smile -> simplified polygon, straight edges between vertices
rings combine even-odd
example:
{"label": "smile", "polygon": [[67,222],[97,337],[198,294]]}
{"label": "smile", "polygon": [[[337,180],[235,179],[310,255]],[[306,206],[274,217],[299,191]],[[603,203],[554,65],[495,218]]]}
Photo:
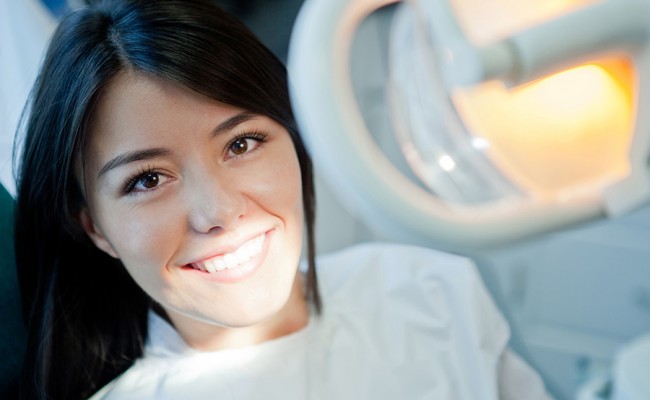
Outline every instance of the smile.
{"label": "smile", "polygon": [[213,273],[229,269],[234,269],[247,262],[261,253],[264,247],[264,245],[266,234],[263,233],[242,244],[239,248],[232,252],[219,255],[214,257],[189,264],[192,268],[206,272]]}

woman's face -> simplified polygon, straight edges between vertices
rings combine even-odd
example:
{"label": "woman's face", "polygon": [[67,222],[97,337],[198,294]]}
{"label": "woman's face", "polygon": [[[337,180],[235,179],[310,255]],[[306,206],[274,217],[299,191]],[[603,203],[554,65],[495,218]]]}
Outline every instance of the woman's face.
{"label": "woman's face", "polygon": [[81,219],[86,232],[100,249],[119,259],[139,286],[163,307],[179,331],[192,329],[191,324],[231,327],[251,326],[270,318],[293,301],[303,301],[301,296],[292,296],[300,286],[296,278],[301,246],[303,216],[300,168],[290,136],[282,126],[269,118],[216,102],[166,82],[134,73],[123,73],[113,79],[95,110],[84,158],[84,183],[88,208],[82,212]]}

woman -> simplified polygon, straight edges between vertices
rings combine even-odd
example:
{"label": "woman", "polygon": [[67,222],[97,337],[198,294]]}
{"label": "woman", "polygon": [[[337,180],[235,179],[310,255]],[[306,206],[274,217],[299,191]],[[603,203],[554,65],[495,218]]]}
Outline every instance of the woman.
{"label": "woman", "polygon": [[[289,105],[284,67],[245,27],[206,0],[103,1],[67,16],[55,32],[30,102],[18,183],[16,242],[18,269],[29,335],[28,352],[21,388],[22,398],[84,399],[203,398],[443,398],[545,398],[539,379],[506,348],[508,330],[467,260],[422,249],[387,246],[364,246],[321,260],[321,285],[316,284],[313,237],[314,200],[310,161],[297,131]],[[298,269],[304,220],[307,242],[307,272]],[[322,314],[319,289],[324,293]]]}

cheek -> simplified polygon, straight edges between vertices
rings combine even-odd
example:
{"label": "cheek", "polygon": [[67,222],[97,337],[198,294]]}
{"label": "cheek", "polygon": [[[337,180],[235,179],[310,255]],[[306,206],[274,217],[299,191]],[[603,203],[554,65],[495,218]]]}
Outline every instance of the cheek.
{"label": "cheek", "polygon": [[110,219],[106,225],[106,235],[126,268],[136,280],[142,275],[150,275],[152,271],[162,271],[161,266],[165,266],[169,262],[182,239],[182,225],[179,220],[180,216],[176,213],[163,207],[144,207],[138,208],[117,210],[113,213],[114,218]]}
{"label": "cheek", "polygon": [[302,194],[301,173],[297,158],[293,153],[288,153],[293,155],[283,157],[281,161],[274,163],[274,168],[266,168],[263,174],[260,174],[257,192],[260,200],[270,211],[275,211],[278,215],[284,219],[294,219],[300,221],[299,226],[302,226],[303,211]]}

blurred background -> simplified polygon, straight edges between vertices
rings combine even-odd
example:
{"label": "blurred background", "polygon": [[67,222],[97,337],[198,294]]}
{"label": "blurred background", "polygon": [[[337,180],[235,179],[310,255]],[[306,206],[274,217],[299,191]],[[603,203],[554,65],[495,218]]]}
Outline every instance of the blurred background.
{"label": "blurred background", "polygon": [[[574,398],[578,390],[593,381],[607,382],[615,354],[628,342],[650,330],[650,207],[646,207],[611,221],[588,224],[561,233],[551,234],[492,250],[472,253],[486,284],[509,321],[513,332],[512,346],[539,371],[553,395],[560,400]],[[14,130],[48,38],[61,14],[76,3],[62,0],[0,0],[0,128],[0,181],[11,195],[15,190],[11,168]],[[355,243],[372,240],[401,240],[392,235],[373,228],[361,220],[359,210],[338,198],[345,195],[317,175],[317,247],[319,253],[330,252]],[[281,59],[286,61],[292,26],[302,4],[301,0],[216,1],[244,20],[250,27]],[[0,353],[9,355],[0,365],[0,375],[13,375],[20,360],[22,330],[18,324],[5,323],[0,326]],[[0,282],[2,317],[11,322],[17,318],[19,308],[11,268],[5,263],[0,266],[4,278]],[[0,198],[0,240],[7,244],[11,199],[4,194]],[[12,256],[10,246],[0,246],[0,263]],[[594,395],[606,398],[608,387],[605,383]],[[372,104],[372,93],[368,92],[368,104]]]}

